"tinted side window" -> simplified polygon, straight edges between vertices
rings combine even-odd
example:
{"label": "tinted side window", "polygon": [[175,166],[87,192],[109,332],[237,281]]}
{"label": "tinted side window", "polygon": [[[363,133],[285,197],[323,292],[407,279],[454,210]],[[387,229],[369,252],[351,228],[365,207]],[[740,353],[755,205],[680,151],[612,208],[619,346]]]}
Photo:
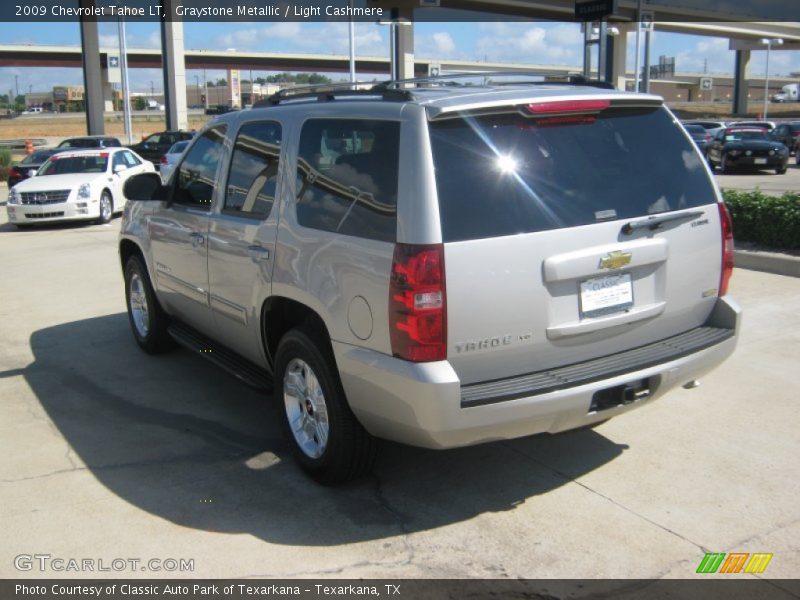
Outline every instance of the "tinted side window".
{"label": "tinted side window", "polygon": [[118,152],[113,155],[112,169],[114,169],[120,165],[127,167],[128,165],[124,157],[125,152]]}
{"label": "tinted side window", "polygon": [[257,122],[243,125],[237,136],[233,154],[226,192],[224,211],[229,213],[266,218],[269,214],[274,203],[278,176],[281,135],[281,125],[274,122]]}
{"label": "tinted side window", "polygon": [[173,202],[202,208],[209,209],[212,201],[218,164],[223,151],[226,125],[219,125],[208,130],[201,136],[187,154],[180,166],[173,198]]}
{"label": "tinted side window", "polygon": [[353,236],[392,242],[396,240],[396,224],[400,126],[398,122],[389,121],[342,119],[312,119],[305,122],[302,130],[298,155],[297,216],[299,224],[306,227]]}
{"label": "tinted side window", "polygon": [[121,153],[123,155],[125,160],[128,166],[134,167],[142,163],[132,152],[126,150]]}

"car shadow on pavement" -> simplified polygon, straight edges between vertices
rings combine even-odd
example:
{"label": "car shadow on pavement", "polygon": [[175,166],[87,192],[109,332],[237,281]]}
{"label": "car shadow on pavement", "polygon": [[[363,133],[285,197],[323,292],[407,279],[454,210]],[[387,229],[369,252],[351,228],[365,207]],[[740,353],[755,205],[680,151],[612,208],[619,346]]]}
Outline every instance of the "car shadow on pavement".
{"label": "car shadow on pavement", "polygon": [[231,533],[247,533],[273,543],[318,546],[381,539],[464,521],[485,512],[513,510],[517,505],[557,488],[619,456],[625,448],[590,430],[497,443],[447,451],[434,451],[384,443],[374,474],[362,481],[334,488],[321,487],[310,480],[295,466],[282,439],[276,409],[265,395],[250,389],[225,372],[182,349],[156,358],[140,352],[129,332],[127,316],[121,313],[58,325],[34,332],[30,340],[35,360],[23,374],[53,424],[93,476],[121,499],[149,513],[184,527]]}

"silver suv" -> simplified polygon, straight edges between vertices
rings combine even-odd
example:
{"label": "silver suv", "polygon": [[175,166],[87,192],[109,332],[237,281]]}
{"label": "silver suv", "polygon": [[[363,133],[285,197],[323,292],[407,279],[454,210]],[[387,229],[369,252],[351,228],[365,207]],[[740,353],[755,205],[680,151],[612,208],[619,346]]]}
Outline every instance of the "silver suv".
{"label": "silver suv", "polygon": [[197,135],[165,185],[153,173],[130,179],[119,246],[130,322],[137,342],[148,353],[164,352],[175,340],[253,385],[272,390],[296,459],[318,482],[333,483],[355,478],[371,468],[378,437],[430,448],[445,448],[591,426],[650,401],[679,385],[690,384],[730,356],[736,344],[740,310],[726,293],[733,266],[731,221],[703,157],[659,97],[624,93],[584,84],[447,85],[414,81],[384,83],[367,90],[316,90],[275,95],[265,106],[221,116]]}

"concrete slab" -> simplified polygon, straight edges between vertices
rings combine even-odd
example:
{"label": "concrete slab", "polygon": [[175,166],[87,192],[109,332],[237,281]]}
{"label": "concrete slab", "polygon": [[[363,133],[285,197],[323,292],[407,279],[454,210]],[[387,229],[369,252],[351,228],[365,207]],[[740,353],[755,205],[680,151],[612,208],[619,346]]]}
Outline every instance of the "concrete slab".
{"label": "concrete slab", "polygon": [[679,391],[648,407],[591,430],[436,453],[387,443],[372,478],[334,490],[313,485],[290,461],[268,400],[195,357],[180,351],[155,359],[140,352],[129,333],[115,244],[118,219],[109,226],[70,226],[20,232],[0,221],[0,339],[0,453],[8,459],[0,464],[0,577],[39,577],[42,573],[16,571],[12,561],[21,552],[110,561],[118,557],[194,560],[193,572],[125,571],[124,576],[273,577],[691,577],[705,551],[765,551],[776,555],[764,577],[790,576],[800,571],[797,525],[800,521],[795,377],[800,336],[800,280],[736,269],[731,290],[746,310],[741,345],[730,361],[691,391]]}

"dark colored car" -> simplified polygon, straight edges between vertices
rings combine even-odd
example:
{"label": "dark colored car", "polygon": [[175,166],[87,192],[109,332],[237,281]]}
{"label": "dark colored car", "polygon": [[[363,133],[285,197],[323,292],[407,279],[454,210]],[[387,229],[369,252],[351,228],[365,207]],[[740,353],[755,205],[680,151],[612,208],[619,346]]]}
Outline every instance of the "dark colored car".
{"label": "dark colored car", "polygon": [[147,160],[153,162],[157,169],[159,168],[160,160],[176,142],[190,140],[194,137],[194,132],[175,130],[155,133],[147,137],[137,144],[129,146],[129,148]]}
{"label": "dark colored car", "polygon": [[792,122],[778,124],[775,129],[771,132],[771,138],[782,143],[789,148],[790,152],[794,154],[798,145],[800,145],[800,121],[796,121]]}
{"label": "dark colored car", "polygon": [[707,144],[712,138],[712,136],[706,129],[699,125],[690,125],[684,125],[684,127],[691,137],[693,141],[700,151],[705,155]]}
{"label": "dark colored car", "polygon": [[728,173],[735,169],[748,168],[774,169],[777,174],[782,174],[786,172],[788,163],[789,151],[785,145],[770,138],[768,132],[762,128],[728,128],[719,132],[707,146],[707,159],[712,169],[718,165],[723,173]]}
{"label": "dark colored car", "polygon": [[689,120],[687,121],[683,121],[683,126],[694,125],[698,125],[702,127],[709,134],[713,137],[721,130],[727,126],[725,122],[721,121],[705,120]]}
{"label": "dark colored car", "polygon": [[54,149],[37,150],[27,156],[21,161],[10,168],[8,179],[8,187],[9,189],[18,183],[30,177],[30,173],[39,169],[50,156],[64,150]]}
{"label": "dark colored car", "polygon": [[239,110],[240,109],[227,105],[220,104],[215,106],[210,107],[205,110],[205,115],[220,115],[225,114]]}
{"label": "dark colored car", "polygon": [[69,148],[77,148],[81,149],[94,148],[121,147],[122,145],[118,138],[109,136],[82,136],[80,137],[70,138],[66,139],[56,147],[60,149]]}

